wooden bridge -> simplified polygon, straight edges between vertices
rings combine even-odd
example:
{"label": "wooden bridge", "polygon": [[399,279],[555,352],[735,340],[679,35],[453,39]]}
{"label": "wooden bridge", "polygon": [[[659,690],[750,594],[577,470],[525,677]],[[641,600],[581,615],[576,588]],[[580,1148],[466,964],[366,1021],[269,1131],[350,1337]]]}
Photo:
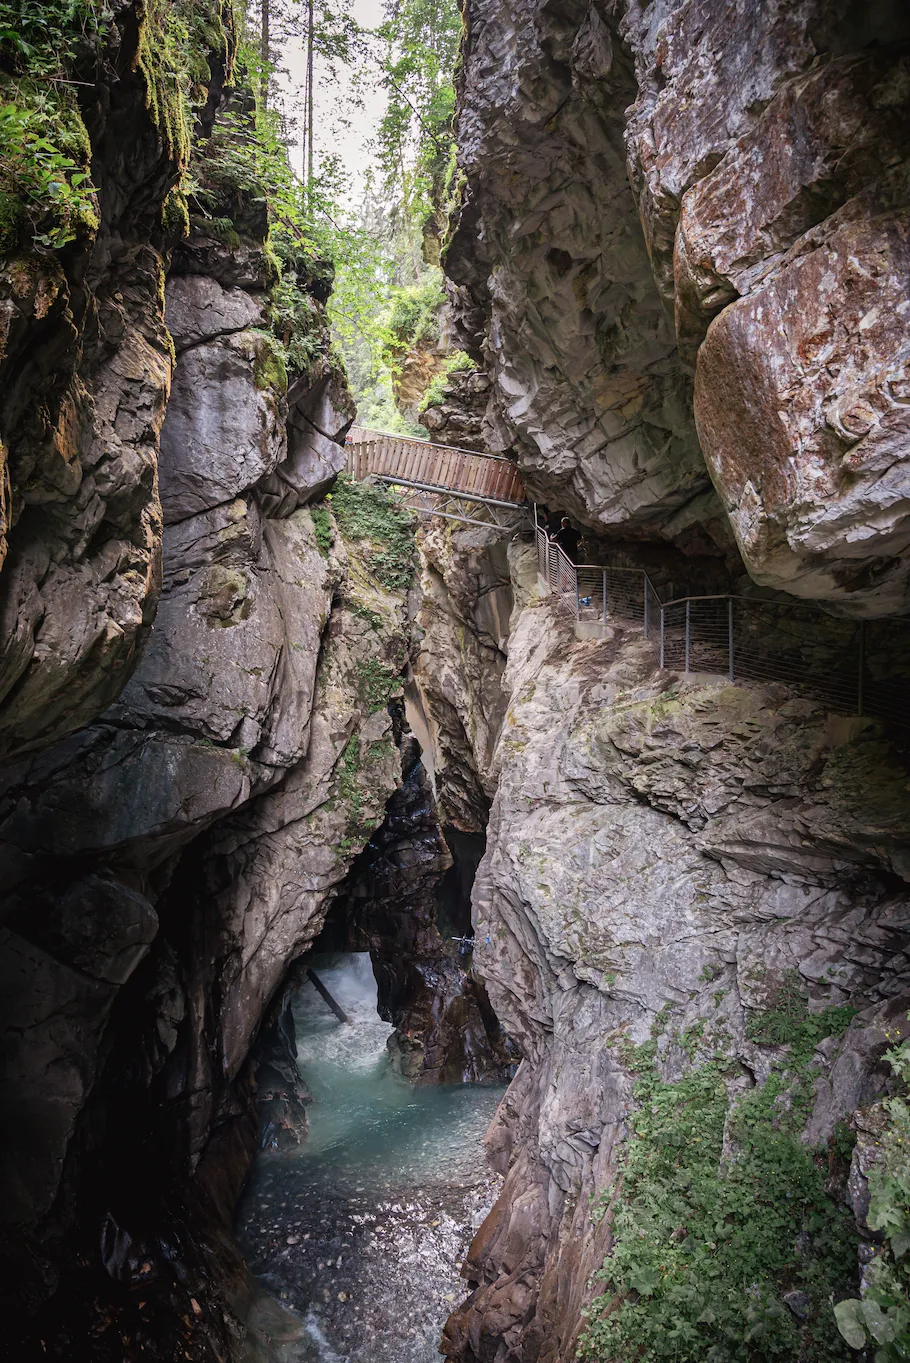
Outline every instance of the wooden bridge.
{"label": "wooden bridge", "polygon": [[356,479],[380,481],[398,495],[410,509],[421,515],[440,516],[474,525],[516,528],[530,513],[522,481],[514,465],[502,456],[473,452],[408,436],[401,436],[354,427],[346,438],[348,472]]}

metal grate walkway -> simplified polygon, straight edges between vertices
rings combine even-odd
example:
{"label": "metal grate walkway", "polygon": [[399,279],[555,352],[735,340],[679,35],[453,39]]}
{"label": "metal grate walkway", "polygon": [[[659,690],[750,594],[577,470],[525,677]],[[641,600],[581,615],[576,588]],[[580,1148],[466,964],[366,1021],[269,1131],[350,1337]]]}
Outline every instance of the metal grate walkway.
{"label": "metal grate walkway", "polygon": [[407,436],[401,436],[354,427],[346,439],[348,472],[356,479],[380,481],[398,495],[407,506],[418,514],[443,517],[475,525],[515,528],[530,515],[521,478],[513,463],[501,456],[472,452]]}

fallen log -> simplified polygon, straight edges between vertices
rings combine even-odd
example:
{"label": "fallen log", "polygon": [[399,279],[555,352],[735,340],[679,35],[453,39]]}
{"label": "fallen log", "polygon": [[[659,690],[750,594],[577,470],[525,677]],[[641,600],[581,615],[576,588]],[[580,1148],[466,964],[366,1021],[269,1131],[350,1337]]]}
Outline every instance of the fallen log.
{"label": "fallen log", "polygon": [[339,1020],[346,1024],[349,1020],[347,1015],[333,997],[325,985],[312,968],[307,968],[306,974],[322,997]]}

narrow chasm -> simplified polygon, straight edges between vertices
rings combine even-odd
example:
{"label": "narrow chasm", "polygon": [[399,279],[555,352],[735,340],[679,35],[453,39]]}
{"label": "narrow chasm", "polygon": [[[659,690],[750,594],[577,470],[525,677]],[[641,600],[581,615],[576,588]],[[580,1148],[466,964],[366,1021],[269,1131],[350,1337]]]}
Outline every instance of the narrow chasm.
{"label": "narrow chasm", "polygon": [[350,1363],[428,1363],[437,1358],[441,1328],[464,1289],[461,1268],[470,1242],[495,1202],[503,1181],[486,1163],[482,1141],[518,1060],[471,968],[470,894],[484,839],[439,827],[435,800],[416,740],[408,734],[402,740],[402,783],[389,800],[385,819],[354,863],[310,952],[295,963],[284,995],[257,1051],[261,1145],[236,1216],[238,1241],[263,1290],[251,1322],[288,1363],[345,1358]]}
{"label": "narrow chasm", "polygon": [[306,0],[0,0],[0,1296],[5,1354],[16,1363],[481,1363],[910,1363],[910,5],[819,0]]}

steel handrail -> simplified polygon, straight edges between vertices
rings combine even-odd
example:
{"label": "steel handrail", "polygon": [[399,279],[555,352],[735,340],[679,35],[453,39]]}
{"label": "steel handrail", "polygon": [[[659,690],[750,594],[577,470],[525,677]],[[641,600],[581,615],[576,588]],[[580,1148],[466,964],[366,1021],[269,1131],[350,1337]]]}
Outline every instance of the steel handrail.
{"label": "steel handrail", "polygon": [[[840,645],[834,637],[827,640],[836,660],[820,661],[811,654],[824,646],[824,636],[816,640],[794,629],[814,605],[726,593],[684,596],[663,602],[645,570],[592,564],[576,565],[539,524],[534,509],[539,572],[548,589],[569,602],[577,621],[596,598],[598,614],[605,624],[610,613],[622,619],[641,619],[646,639],[653,631],[659,609],[659,666],[664,670],[669,652],[670,667],[687,673],[704,671],[728,676],[728,680],[777,681],[811,692],[836,710],[860,714],[867,713],[907,726],[906,707],[895,689],[894,655],[887,640],[878,674],[869,670],[866,624],[842,619],[841,624],[854,627],[856,636]],[[744,613],[745,609],[774,611],[778,619],[768,635],[767,648],[754,638],[755,617]],[[619,597],[608,588],[608,577],[619,572],[640,576],[642,591],[639,597],[621,588]],[[712,601],[727,607],[712,618],[699,619],[699,607]],[[838,617],[825,616],[815,607],[820,619],[836,624]],[[808,659],[800,650],[808,644]]]}
{"label": "steel handrail", "polygon": [[430,484],[402,478],[395,474],[387,473],[375,473],[371,476],[379,481],[402,487],[450,497],[461,497],[467,500],[481,500],[487,505],[495,506],[510,510],[521,509],[525,504],[500,500],[477,493],[466,492],[456,488],[440,484]]}

